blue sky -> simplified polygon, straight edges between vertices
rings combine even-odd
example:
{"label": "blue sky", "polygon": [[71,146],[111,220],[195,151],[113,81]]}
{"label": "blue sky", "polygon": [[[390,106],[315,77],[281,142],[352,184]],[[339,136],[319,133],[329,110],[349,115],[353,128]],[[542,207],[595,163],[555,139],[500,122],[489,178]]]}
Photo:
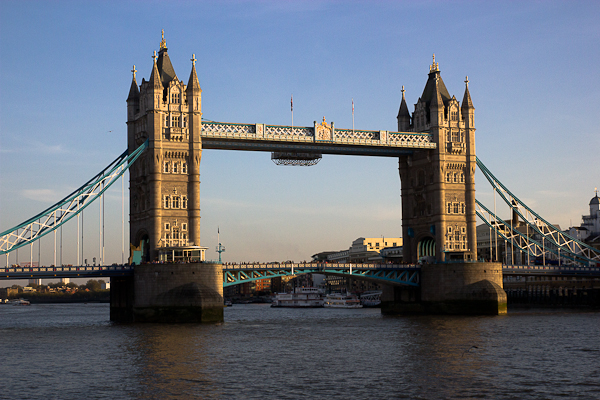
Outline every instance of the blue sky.
{"label": "blue sky", "polygon": [[[134,63],[139,81],[150,76],[153,50],[158,50],[163,28],[176,74],[187,83],[193,52],[203,93],[202,115],[207,120],[290,125],[289,95],[294,95],[294,124],[308,126],[324,117],[341,128],[352,128],[351,102],[354,98],[356,129],[397,130],[396,120],[403,84],[411,112],[425,84],[434,52],[449,93],[462,100],[466,74],[476,112],[477,154],[505,185],[545,218],[564,227],[579,224],[600,181],[600,130],[597,121],[600,95],[598,1],[416,1],[412,2],[310,1],[175,1],[4,1],[0,3],[0,80],[0,230],[8,229],[54,203],[102,169],[126,148],[126,102]],[[306,168],[274,166],[268,153],[204,150],[201,165],[202,245],[209,247],[208,258],[216,258],[217,226],[227,250],[223,255],[225,261],[303,260],[320,251],[346,249],[356,237],[401,236],[400,182],[395,158],[325,156],[317,166]],[[107,262],[121,262],[121,185],[107,195]],[[85,258],[98,257],[98,206],[92,205],[85,217]],[[477,176],[477,198],[492,205],[491,190],[482,175]],[[52,236],[42,243],[42,264],[53,262]],[[74,262],[75,245],[65,246],[63,262]],[[65,244],[75,242],[74,227],[64,229]],[[21,261],[30,257],[27,249],[21,251]]]}

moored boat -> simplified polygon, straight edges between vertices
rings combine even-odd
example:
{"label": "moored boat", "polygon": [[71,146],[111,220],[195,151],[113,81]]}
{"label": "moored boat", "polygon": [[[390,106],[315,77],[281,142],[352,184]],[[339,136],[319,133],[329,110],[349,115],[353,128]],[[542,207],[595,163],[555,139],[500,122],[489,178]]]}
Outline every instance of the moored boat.
{"label": "moored boat", "polygon": [[362,308],[360,301],[356,296],[352,294],[333,293],[327,295],[324,302],[324,307],[329,308]]}
{"label": "moored boat", "polygon": [[280,307],[303,308],[310,308],[323,307],[324,302],[322,290],[312,287],[299,287],[295,289],[293,293],[277,293],[270,307]]}
{"label": "moored boat", "polygon": [[31,303],[27,300],[23,299],[19,299],[12,302],[12,304],[16,306],[29,306]]}

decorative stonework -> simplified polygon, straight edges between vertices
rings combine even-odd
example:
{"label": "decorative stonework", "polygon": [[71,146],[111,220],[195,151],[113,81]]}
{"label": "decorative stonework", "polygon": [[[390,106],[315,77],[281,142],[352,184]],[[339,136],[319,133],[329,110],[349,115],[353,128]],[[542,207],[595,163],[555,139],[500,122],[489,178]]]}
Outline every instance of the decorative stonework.
{"label": "decorative stonework", "polygon": [[315,136],[316,140],[320,140],[331,141],[333,136],[333,132],[332,125],[331,125],[327,123],[326,124],[325,117],[323,117],[323,121],[319,124],[315,124]]}

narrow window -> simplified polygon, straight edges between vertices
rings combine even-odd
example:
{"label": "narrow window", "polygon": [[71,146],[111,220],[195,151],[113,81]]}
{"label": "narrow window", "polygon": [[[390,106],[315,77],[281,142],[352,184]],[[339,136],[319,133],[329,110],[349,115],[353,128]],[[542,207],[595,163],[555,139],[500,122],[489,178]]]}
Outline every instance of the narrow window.
{"label": "narrow window", "polygon": [[166,195],[164,198],[164,208],[168,209],[169,207],[170,209],[170,196]]}
{"label": "narrow window", "polygon": [[187,196],[182,196],[182,207],[183,209],[187,209]]}
{"label": "narrow window", "polygon": [[164,228],[165,226],[165,230],[169,231],[170,229],[170,223],[165,223]]}
{"label": "narrow window", "polygon": [[179,163],[177,162],[173,162],[173,173],[178,173],[178,169],[179,169],[178,167]]}
{"label": "narrow window", "polygon": [[184,160],[184,162],[182,162],[182,174],[187,174],[187,164]]}
{"label": "narrow window", "polygon": [[185,230],[183,231],[187,230],[187,223],[182,223],[182,230]]}
{"label": "narrow window", "polygon": [[169,161],[165,161],[164,164],[164,173],[169,173],[170,171]]}
{"label": "narrow window", "polygon": [[173,196],[172,203],[172,208],[176,209],[180,208],[180,197],[178,196]]}

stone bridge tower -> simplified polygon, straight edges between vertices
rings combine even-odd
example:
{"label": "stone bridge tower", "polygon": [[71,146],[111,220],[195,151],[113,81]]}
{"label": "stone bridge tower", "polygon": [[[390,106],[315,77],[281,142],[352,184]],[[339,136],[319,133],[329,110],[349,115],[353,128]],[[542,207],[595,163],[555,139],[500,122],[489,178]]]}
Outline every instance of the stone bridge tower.
{"label": "stone bridge tower", "polygon": [[169,57],[164,32],[157,57],[154,51],[152,71],[147,82],[144,78],[138,88],[135,65],[133,71],[133,78],[127,101],[128,148],[131,152],[148,139],[150,147],[130,169],[130,244],[141,251],[142,261],[153,261],[160,258],[166,261],[187,261],[204,260],[204,248],[200,247],[200,213],[199,170],[202,150],[201,141],[201,91],[195,67],[195,56],[192,57],[192,67],[187,85],[177,77]]}
{"label": "stone bridge tower", "polygon": [[403,87],[401,104],[398,115],[398,130],[402,132],[430,132],[438,146],[435,150],[418,150],[411,156],[399,160],[399,170],[401,179],[404,259],[410,263],[425,258],[428,262],[456,260],[476,260],[475,170],[476,166],[474,110],[469,91],[467,78],[462,104],[449,94],[441,77],[439,67],[434,56],[425,87],[415,106],[412,115],[408,111]]}

